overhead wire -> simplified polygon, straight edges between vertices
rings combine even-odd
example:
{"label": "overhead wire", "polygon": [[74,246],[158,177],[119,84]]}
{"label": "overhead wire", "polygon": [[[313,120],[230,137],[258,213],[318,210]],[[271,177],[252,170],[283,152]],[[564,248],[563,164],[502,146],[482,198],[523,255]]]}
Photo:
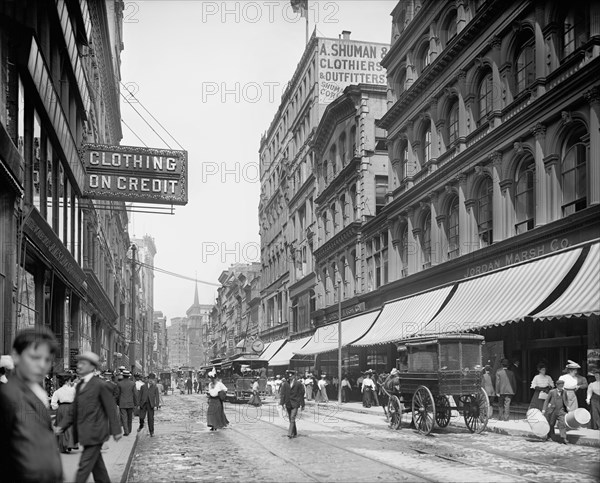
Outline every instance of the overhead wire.
{"label": "overhead wire", "polygon": [[[157,119],[153,115],[135,95],[132,91],[128,89],[126,85],[120,80],[120,83],[127,91],[130,96],[137,101],[140,105],[150,116],[164,131],[182,150],[186,150],[171,133],[164,127],[162,123]],[[127,102],[131,104],[128,100]]]}
{"label": "overhead wire", "polygon": [[146,119],[134,106],[131,102],[129,102],[121,90],[119,90],[119,92],[121,96],[131,107],[140,117],[150,128],[161,140],[169,149],[172,149],[170,145],[164,139],[154,128]]}
{"label": "overhead wire", "polygon": [[121,120],[121,121],[135,136],[145,147],[149,147],[147,145],[129,125],[122,119]]}
{"label": "overhead wire", "polygon": [[[222,285],[212,282],[204,281],[199,279],[180,274],[167,270],[142,262],[136,260],[136,265],[153,270],[153,271],[178,278],[203,284],[220,287]],[[130,261],[132,259],[127,259]]]}

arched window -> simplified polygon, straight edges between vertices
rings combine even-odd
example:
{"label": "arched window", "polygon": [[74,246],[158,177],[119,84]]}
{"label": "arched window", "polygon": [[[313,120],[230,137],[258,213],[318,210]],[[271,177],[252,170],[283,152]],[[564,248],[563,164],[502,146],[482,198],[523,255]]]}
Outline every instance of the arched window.
{"label": "arched window", "polygon": [[587,7],[572,7],[567,13],[563,22],[562,40],[563,44],[563,58],[565,58],[587,42],[589,38],[588,20],[587,19],[585,9]]}
{"label": "arched window", "polygon": [[418,65],[418,73],[420,76],[425,69],[430,64],[429,41],[423,43],[418,51],[417,57]]}
{"label": "arched window", "polygon": [[347,148],[346,135],[344,131],[340,136],[338,145],[339,147],[339,151],[342,169],[348,162],[347,155]]}
{"label": "arched window", "polygon": [[326,238],[329,234],[330,229],[328,215],[327,211],[325,210],[322,215],[322,219],[324,234]]}
{"label": "arched window", "polygon": [[432,146],[431,129],[429,121],[427,121],[427,127],[423,130],[421,138],[421,148],[423,164],[425,164],[431,160],[432,154],[432,149],[431,151]]}
{"label": "arched window", "polygon": [[350,209],[351,217],[352,221],[357,221],[358,219],[358,212],[357,197],[356,186],[352,186],[350,189]]}
{"label": "arched window", "polygon": [[422,229],[422,246],[423,264],[423,268],[429,268],[431,265],[431,213],[429,212],[426,216],[423,222]]}
{"label": "arched window", "polygon": [[491,179],[486,176],[484,180],[480,183],[477,195],[477,212],[478,234],[481,248],[485,247],[493,243],[493,207],[492,203],[493,189],[493,184]]}
{"label": "arched window", "polygon": [[346,299],[347,293],[347,281],[346,277],[347,263],[345,257],[341,257],[339,264],[339,273],[341,285],[341,290],[342,300]]}
{"label": "arched window", "polygon": [[449,110],[448,121],[448,136],[449,144],[453,143],[458,139],[459,133],[459,114],[458,101],[455,99]]}
{"label": "arched window", "polygon": [[587,207],[587,164],[588,150],[586,144],[581,140],[587,134],[587,130],[583,125],[579,124],[578,128],[571,132],[566,141],[563,147],[561,170],[562,204],[562,212],[563,216],[568,216]]}
{"label": "arched window", "polygon": [[329,272],[331,280],[332,288],[332,296],[333,294],[332,299],[330,303],[334,303],[337,299],[338,295],[338,290],[339,276],[337,266],[335,262],[333,262],[330,267],[330,271]]}
{"label": "arched window", "polygon": [[405,278],[408,274],[408,226],[409,225],[405,224],[401,231],[400,240],[400,249],[401,271],[401,276]]}
{"label": "arched window", "polygon": [[348,213],[347,206],[346,197],[343,193],[340,198],[340,206],[341,216],[342,228],[346,226],[348,218]]}
{"label": "arched window", "polygon": [[448,244],[448,258],[451,259],[458,257],[460,253],[459,236],[459,201],[457,196],[454,196],[449,206],[447,217],[446,233]]}
{"label": "arched window", "polygon": [[329,176],[328,169],[329,169],[328,162],[327,160],[324,160],[322,167],[322,173],[323,181],[326,185],[328,181],[328,174]]}
{"label": "arched window", "polygon": [[535,163],[533,158],[530,154],[520,163],[516,173],[515,204],[515,208],[516,222],[515,226],[516,234],[523,233],[534,228],[535,220],[535,191],[534,193]]}
{"label": "arched window", "polygon": [[332,202],[330,206],[331,213],[332,229],[332,233],[336,233],[338,231],[339,227],[339,217],[337,211],[335,202]]}
{"label": "arched window", "polygon": [[456,36],[457,32],[457,14],[455,9],[447,17],[446,21],[444,24],[443,35],[444,49],[450,41]]}
{"label": "arched window", "polygon": [[394,84],[393,88],[396,95],[396,99],[405,91],[406,83],[406,69],[402,67],[395,77]]}
{"label": "arched window", "polygon": [[493,80],[492,73],[488,72],[483,76],[479,85],[478,94],[479,116],[479,126],[487,120],[487,116],[493,111]]}
{"label": "arched window", "polygon": [[408,156],[408,144],[407,140],[404,140],[401,147],[400,154],[400,160],[402,172],[402,180],[406,179],[409,175]]}
{"label": "arched window", "polygon": [[515,61],[515,82],[517,93],[520,93],[530,86],[534,82],[536,77],[535,66],[535,39],[532,31],[527,29],[520,32],[517,42],[518,48],[517,46]]}

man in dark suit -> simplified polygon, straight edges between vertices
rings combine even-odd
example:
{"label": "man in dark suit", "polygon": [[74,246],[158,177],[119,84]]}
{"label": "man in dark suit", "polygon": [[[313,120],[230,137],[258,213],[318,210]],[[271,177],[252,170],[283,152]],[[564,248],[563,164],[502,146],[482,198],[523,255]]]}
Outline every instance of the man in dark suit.
{"label": "man in dark suit", "polygon": [[156,385],[156,376],[152,372],[148,377],[148,381],[140,388],[139,403],[140,408],[139,417],[140,424],[138,428],[138,432],[142,430],[144,426],[144,420],[147,412],[148,416],[148,426],[151,438],[154,433],[154,412],[158,407],[160,398],[158,389]]}
{"label": "man in dark suit", "polygon": [[8,483],[33,482],[48,483],[61,482],[63,477],[61,460],[47,405],[48,401],[47,394],[41,385],[52,364],[53,357],[59,347],[51,331],[44,327],[37,327],[33,329],[26,329],[18,333],[13,343],[12,355],[15,367],[14,372],[5,384],[0,384],[0,480]]}
{"label": "man in dark suit", "polygon": [[80,383],[76,386],[76,394],[72,421],[68,421],[61,429],[63,430],[73,424],[75,441],[81,443],[84,447],[80,460],[76,479],[76,483],[85,483],[92,472],[95,482],[110,482],[109,476],[101,454],[102,445],[108,438],[111,433],[117,442],[122,436],[111,389],[106,382],[93,374],[100,364],[99,356],[92,352],[85,352],[78,356],[77,372],[81,379]]}
{"label": "man in dark suit", "polygon": [[289,421],[288,438],[292,438],[297,437],[296,418],[299,407],[304,411],[305,403],[304,399],[305,393],[305,389],[303,384],[297,380],[295,371],[290,370],[286,372],[287,378],[282,384],[280,390],[280,404],[283,409],[287,410]]}
{"label": "man in dark suit", "polygon": [[566,396],[564,389],[564,381],[560,379],[556,381],[556,388],[549,391],[548,395],[544,403],[542,411],[548,421],[550,426],[550,430],[546,439],[551,439],[555,434],[555,425],[558,421],[559,432],[562,439],[561,443],[568,444],[566,435],[565,414],[566,416],[568,406]]}
{"label": "man in dark suit", "polygon": [[130,379],[131,373],[126,370],[123,373],[123,378],[118,383],[119,390],[118,403],[117,403],[120,410],[121,423],[123,428],[124,436],[128,436],[132,430],[133,412],[135,407],[138,406],[138,394],[136,389],[135,382]]}

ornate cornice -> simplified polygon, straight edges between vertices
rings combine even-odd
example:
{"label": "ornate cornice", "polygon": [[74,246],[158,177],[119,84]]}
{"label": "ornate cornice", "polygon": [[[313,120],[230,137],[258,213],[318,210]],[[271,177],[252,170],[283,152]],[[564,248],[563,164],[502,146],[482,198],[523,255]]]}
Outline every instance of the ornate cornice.
{"label": "ornate cornice", "polygon": [[348,163],[333,179],[319,195],[314,200],[317,205],[323,204],[325,202],[342,186],[348,185],[352,178],[359,176],[356,172],[361,160],[361,157],[353,157]]}
{"label": "ornate cornice", "polygon": [[314,256],[317,263],[325,259],[340,248],[348,244],[348,241],[355,240],[361,231],[362,222],[355,221],[350,224],[341,231],[328,240],[320,247],[314,251]]}

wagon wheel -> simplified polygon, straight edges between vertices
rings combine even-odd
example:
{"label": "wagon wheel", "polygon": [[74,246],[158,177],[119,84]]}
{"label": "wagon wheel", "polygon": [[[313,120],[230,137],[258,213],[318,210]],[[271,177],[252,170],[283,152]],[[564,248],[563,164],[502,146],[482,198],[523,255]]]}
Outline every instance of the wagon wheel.
{"label": "wagon wheel", "polygon": [[436,399],[436,409],[435,416],[436,422],[440,428],[444,428],[448,426],[451,418],[451,408],[449,403],[447,397],[443,395],[439,395]]}
{"label": "wagon wheel", "polygon": [[474,433],[481,433],[486,428],[489,417],[488,413],[489,405],[489,400],[485,391],[481,387],[477,393],[465,397],[463,403],[463,412],[466,425],[469,430]]}
{"label": "wagon wheel", "polygon": [[394,430],[401,429],[401,424],[403,411],[402,404],[397,396],[394,395],[389,398],[388,408],[389,420],[389,427]]}
{"label": "wagon wheel", "polygon": [[434,399],[430,390],[424,386],[419,386],[413,396],[412,401],[412,415],[414,424],[417,430],[421,433],[427,435],[430,433],[433,428],[436,416]]}

